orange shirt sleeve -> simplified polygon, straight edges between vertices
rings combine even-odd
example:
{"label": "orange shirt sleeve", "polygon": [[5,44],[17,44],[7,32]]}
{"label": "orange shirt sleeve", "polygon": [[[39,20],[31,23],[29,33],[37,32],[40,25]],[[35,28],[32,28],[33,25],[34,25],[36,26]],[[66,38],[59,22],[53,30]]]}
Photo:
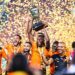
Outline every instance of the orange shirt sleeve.
{"label": "orange shirt sleeve", "polygon": [[19,48],[19,52],[22,53],[24,49],[24,46],[22,44]]}
{"label": "orange shirt sleeve", "polygon": [[14,48],[12,44],[11,44],[6,45],[5,47],[10,55],[11,52],[12,54],[14,50]]}
{"label": "orange shirt sleeve", "polygon": [[31,48],[32,52],[37,51],[37,46],[36,42],[32,42],[32,50]]}
{"label": "orange shirt sleeve", "polygon": [[[7,45],[2,49],[2,57],[5,58],[6,60],[9,54],[13,52],[14,49],[13,49],[13,46],[10,44]],[[7,50],[7,53],[6,52],[5,49]],[[8,53],[8,54],[7,54]]]}
{"label": "orange shirt sleeve", "polygon": [[46,56],[52,56],[52,50],[49,50],[45,49],[44,54]]}
{"label": "orange shirt sleeve", "polygon": [[2,51],[2,57],[6,59],[7,59],[7,56],[3,48]]}
{"label": "orange shirt sleeve", "polygon": [[66,50],[65,53],[65,54],[68,58],[70,56],[70,52],[68,48],[64,49]]}

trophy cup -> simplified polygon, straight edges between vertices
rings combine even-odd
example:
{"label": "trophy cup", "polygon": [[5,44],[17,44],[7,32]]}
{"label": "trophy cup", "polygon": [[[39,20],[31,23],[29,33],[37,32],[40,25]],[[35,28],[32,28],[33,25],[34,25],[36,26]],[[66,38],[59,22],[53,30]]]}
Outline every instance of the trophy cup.
{"label": "trophy cup", "polygon": [[32,26],[33,30],[38,31],[44,28],[45,26],[45,24],[41,21],[39,19],[39,10],[36,6],[32,6],[32,8],[30,10],[33,20],[33,28]]}

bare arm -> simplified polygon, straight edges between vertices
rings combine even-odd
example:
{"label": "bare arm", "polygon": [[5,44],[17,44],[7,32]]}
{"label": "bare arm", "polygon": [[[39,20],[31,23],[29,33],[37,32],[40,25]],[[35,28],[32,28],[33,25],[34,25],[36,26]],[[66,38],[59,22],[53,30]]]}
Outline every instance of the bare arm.
{"label": "bare arm", "polygon": [[28,22],[26,30],[28,40],[31,42],[33,42],[34,39],[32,33],[32,20],[30,19],[28,19]]}
{"label": "bare arm", "polygon": [[53,63],[53,59],[51,57],[48,61],[44,55],[43,54],[42,58],[45,64],[48,65],[52,64]]}
{"label": "bare arm", "polygon": [[47,32],[46,29],[43,29],[42,31],[45,37],[46,45],[46,49],[50,49],[50,40]]}

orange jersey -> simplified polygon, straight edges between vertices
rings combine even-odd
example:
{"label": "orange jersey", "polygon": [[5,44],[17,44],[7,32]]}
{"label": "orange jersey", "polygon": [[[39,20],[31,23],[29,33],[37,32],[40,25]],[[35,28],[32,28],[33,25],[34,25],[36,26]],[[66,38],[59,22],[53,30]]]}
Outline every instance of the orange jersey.
{"label": "orange jersey", "polygon": [[36,42],[32,43],[32,49],[31,62],[31,67],[37,68],[40,69],[41,67],[41,57],[38,51],[38,49],[36,43],[34,43]]}
{"label": "orange jersey", "polygon": [[58,51],[53,52],[51,49],[49,50],[45,50],[45,54],[44,52],[45,56],[50,56],[50,57],[56,54],[59,54]]}
{"label": "orange jersey", "polygon": [[1,65],[2,53],[0,50],[0,75],[2,72]]}
{"label": "orange jersey", "polygon": [[[46,58],[47,56],[52,57],[53,55],[59,53],[57,52],[52,52],[52,50],[48,50],[50,51],[46,50],[45,53]],[[50,66],[50,73],[53,74],[54,74],[55,67],[53,62]]]}
{"label": "orange jersey", "polygon": [[[53,52],[51,48],[50,50],[45,50],[45,54],[46,58],[47,56],[51,57],[56,54],[59,54],[58,51]],[[54,64],[53,62],[50,66],[50,73],[53,74],[54,74],[55,68]]]}
{"label": "orange jersey", "polygon": [[46,56],[50,56],[51,57],[53,55],[52,50],[47,50],[45,49],[44,55]]}
{"label": "orange jersey", "polygon": [[65,52],[66,57],[69,57],[70,56],[70,52],[68,48],[67,49],[66,47]]}
{"label": "orange jersey", "polygon": [[6,74],[8,75],[30,75],[28,73],[19,71],[15,71],[17,72],[12,72]]}
{"label": "orange jersey", "polygon": [[39,48],[38,48],[36,43],[34,41],[32,44],[32,49],[31,62],[31,66],[38,69],[41,69],[42,59],[41,54],[45,54],[46,55],[45,51],[46,53],[46,51],[45,47]]}
{"label": "orange jersey", "polygon": [[12,52],[13,54],[13,48],[11,44],[9,44],[5,46],[2,50],[2,57],[6,58],[7,60],[8,58],[8,54],[9,56]]}
{"label": "orange jersey", "polygon": [[22,52],[24,48],[22,45],[17,47],[16,47],[11,44],[9,44],[5,46],[2,50],[2,55],[5,59],[6,58],[12,54],[13,53],[18,52]]}
{"label": "orange jersey", "polygon": [[[9,65],[11,61],[13,56],[14,56],[14,53],[22,52],[24,48],[22,45],[17,47],[16,47],[11,44],[9,44],[5,46],[2,50],[2,57],[3,57],[7,60],[8,64],[6,65]],[[8,69],[8,66],[7,67]]]}

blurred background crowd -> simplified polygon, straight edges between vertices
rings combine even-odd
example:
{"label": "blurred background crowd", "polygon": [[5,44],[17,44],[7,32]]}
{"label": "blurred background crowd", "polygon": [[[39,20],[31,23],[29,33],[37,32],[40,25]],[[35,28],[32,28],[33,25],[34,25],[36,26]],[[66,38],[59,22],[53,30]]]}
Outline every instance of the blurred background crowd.
{"label": "blurred background crowd", "polygon": [[[2,63],[1,68],[3,68],[3,72],[7,75],[15,75],[10,71],[14,71],[17,69],[17,70],[21,69],[28,72],[25,74],[28,75],[27,73],[29,73],[29,75],[32,75],[31,71],[35,75],[42,75],[41,72],[41,70],[45,67],[45,71],[47,72],[43,73],[43,75],[59,75],[60,74],[59,69],[57,72],[55,68],[54,69],[54,64],[55,66],[59,65],[57,63],[59,62],[64,64],[68,63],[69,67],[68,65],[69,68],[70,64],[75,64],[74,57],[74,52],[72,51],[73,49],[75,50],[75,13],[75,0],[0,0],[0,46],[2,51],[0,53],[2,62],[0,64]],[[33,4],[34,5],[39,9],[39,18],[42,22],[48,26],[44,30],[40,30],[39,33],[32,30],[32,18],[33,20],[30,10]],[[37,63],[40,63],[42,58],[43,62],[45,65],[42,66],[42,69],[40,68],[40,64]],[[27,52],[30,54],[28,56],[24,53]],[[27,63],[19,62],[17,61],[23,61]],[[62,72],[67,68],[65,67],[61,67],[65,69]],[[40,41],[42,44],[42,45],[38,42]],[[24,58],[24,55],[26,55],[26,58]],[[33,37],[34,35],[34,41],[33,39],[32,35]],[[56,63],[52,64],[54,63],[52,62],[58,62]],[[50,67],[51,67],[52,65],[52,71]],[[65,73],[68,71],[66,70],[64,73]],[[71,58],[71,54],[73,55]],[[27,65],[23,65],[21,64],[25,64]],[[18,67],[20,65],[22,65],[22,66]],[[25,68],[22,67],[25,66],[26,66]],[[53,73],[50,73],[49,72],[49,71],[51,72]],[[8,65],[12,64],[11,65],[11,66]],[[72,66],[71,66],[72,68],[74,67]],[[41,47],[41,52],[40,50]],[[17,64],[15,63],[18,62]],[[29,67],[28,64],[30,65]],[[14,67],[15,66],[16,64],[16,67]],[[26,67],[27,67],[29,68],[25,69],[27,68]],[[36,44],[35,42],[36,40]],[[44,43],[45,41],[45,45]],[[22,46],[21,44],[22,42]],[[42,47],[43,45],[43,49]],[[71,59],[71,63],[70,61]],[[46,67],[44,66],[46,65]],[[15,70],[13,69],[15,68]],[[48,72],[46,71],[48,70]],[[47,74],[45,73],[49,73]],[[17,54],[18,53],[20,54]],[[60,67],[59,68],[60,70]],[[37,70],[38,69],[40,70]]]}
{"label": "blurred background crowd", "polygon": [[[70,42],[71,44],[74,39],[75,41],[75,34],[74,36],[75,30],[74,32],[75,26],[74,27],[75,21],[75,15],[73,10],[75,7],[75,2],[74,0],[23,0],[25,1],[21,3],[21,0],[17,0],[12,2],[12,3],[18,5],[16,6],[12,6],[10,1],[9,3],[9,1],[11,0],[5,0],[5,4],[4,7],[5,11],[9,14],[8,21],[7,23],[7,20],[5,24],[3,21],[2,25],[3,25],[0,30],[0,37],[1,41],[5,44],[6,44],[8,39],[10,43],[13,38],[9,39],[11,37],[16,33],[18,33],[23,37],[23,41],[25,41],[24,37],[26,37],[25,32],[26,28],[25,27],[26,23],[25,25],[25,19],[26,21],[27,17],[31,17],[30,14],[31,16],[29,9],[30,8],[32,4],[35,4],[37,7],[39,3],[40,19],[43,21],[47,24],[48,24],[47,32],[50,32],[48,33],[50,38],[51,44],[55,41],[53,40],[60,40],[64,41],[69,48],[71,47],[71,46]],[[0,11],[1,13],[2,9],[0,6]],[[26,8],[21,8],[21,6],[25,7]],[[31,2],[33,1],[33,3]],[[1,1],[3,0],[0,0]]]}

